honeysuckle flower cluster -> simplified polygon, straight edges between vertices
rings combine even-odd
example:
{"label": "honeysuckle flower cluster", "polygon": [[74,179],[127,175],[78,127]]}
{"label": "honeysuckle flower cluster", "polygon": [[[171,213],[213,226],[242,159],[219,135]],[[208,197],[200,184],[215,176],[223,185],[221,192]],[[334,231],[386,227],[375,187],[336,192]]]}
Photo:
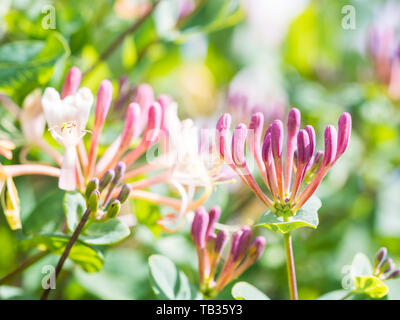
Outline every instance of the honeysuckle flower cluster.
{"label": "honeysuckle flower cluster", "polygon": [[[130,197],[145,200],[171,207],[173,212],[165,215],[159,224],[166,230],[173,231],[183,225],[185,213],[196,208],[208,199],[216,182],[223,179],[218,175],[223,162],[217,157],[214,163],[202,155],[212,152],[207,148],[202,147],[199,137],[199,131],[190,119],[182,121],[178,118],[176,104],[168,95],[161,95],[155,100],[153,89],[147,84],[141,84],[132,92],[132,86],[123,96],[123,105],[127,104],[122,132],[100,157],[98,153],[101,134],[112,103],[113,88],[111,82],[107,80],[102,81],[97,93],[94,114],[94,124],[90,131],[86,128],[91,109],[95,99],[88,88],[80,88],[81,74],[79,68],[74,67],[69,70],[60,95],[54,88],[47,88],[40,99],[37,91],[27,99],[19,118],[24,132],[31,138],[32,144],[38,146],[53,159],[58,166],[36,163],[1,166],[2,186],[8,186],[9,193],[13,210],[14,221],[19,221],[19,204],[17,192],[11,180],[14,176],[35,174],[59,177],[59,188],[66,190],[76,190],[84,191],[87,183],[93,178],[103,176],[121,161],[127,167],[122,176],[122,182],[129,182],[132,189]],[[151,192],[148,188],[161,183],[170,185],[178,192],[179,198],[166,196]],[[64,149],[63,155],[43,139],[45,121],[52,136]],[[0,152],[7,157],[11,157],[11,150],[14,146],[5,141],[0,144]],[[160,154],[150,158],[152,149],[160,141]],[[83,139],[86,134],[90,135],[89,146],[87,150]],[[200,188],[205,191],[196,199],[195,193]],[[137,161],[146,154],[148,162]],[[14,222],[14,228],[20,227],[20,222]],[[139,180],[143,174],[149,177]],[[128,102],[132,96],[135,102]],[[114,193],[120,192],[115,188]]]}
{"label": "honeysuckle flower cluster", "polygon": [[[222,115],[217,124],[216,144],[222,158],[241,178],[271,211],[280,216],[293,216],[306,202],[313,194],[324,177],[337,160],[346,150],[349,142],[351,130],[351,116],[347,112],[341,115],[338,122],[338,132],[331,124],[326,127],[324,137],[324,151],[315,152],[316,140],[314,128],[309,125],[300,130],[301,113],[298,109],[294,108],[289,111],[287,126],[286,148],[284,148],[284,126],[281,120],[274,120],[265,132],[262,144],[261,139],[263,128],[264,118],[262,113],[255,113],[252,117],[248,130],[245,124],[240,124],[234,129],[230,146],[229,148],[228,135],[232,117],[228,114]],[[245,157],[245,144],[247,139],[247,145],[253,156],[261,176],[270,194],[263,192],[251,173]]]}
{"label": "honeysuckle flower cluster", "polygon": [[[196,211],[192,224],[191,233],[198,257],[198,266],[200,289],[203,294],[206,298],[213,298],[230,282],[238,277],[261,257],[265,247],[266,243],[264,238],[259,236],[252,241],[252,233],[250,227],[245,225],[231,236],[224,230],[220,230],[217,234],[215,231],[215,225],[219,220],[221,211],[219,207],[214,207],[208,213],[204,207],[199,207]],[[227,257],[223,259],[223,251],[230,239],[230,247]]]}
{"label": "honeysuckle flower cluster", "polygon": [[400,277],[400,267],[395,269],[395,265],[393,260],[392,259],[387,257],[387,249],[383,246],[377,253],[375,257],[374,264],[374,269],[373,273],[374,275],[382,280],[385,280],[392,279]]}

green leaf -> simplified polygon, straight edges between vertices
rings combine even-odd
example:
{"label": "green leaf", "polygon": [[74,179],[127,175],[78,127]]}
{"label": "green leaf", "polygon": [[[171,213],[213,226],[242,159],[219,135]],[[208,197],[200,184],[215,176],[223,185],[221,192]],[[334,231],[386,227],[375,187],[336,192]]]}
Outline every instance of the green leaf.
{"label": "green leaf", "polygon": [[42,196],[33,209],[29,214],[26,214],[26,218],[22,221],[23,231],[28,234],[33,233],[50,233],[55,232],[61,228],[64,218],[64,216],[61,205],[64,193],[61,189],[56,188],[48,193]]}
{"label": "green leaf", "polygon": [[175,264],[169,259],[161,255],[153,255],[149,257],[149,275],[152,288],[157,297],[162,300],[191,300],[199,298],[199,293],[190,284],[185,274],[177,268]]}
{"label": "green leaf", "polygon": [[82,194],[78,192],[66,192],[63,201],[63,207],[66,218],[68,228],[72,233],[78,225],[83,215],[86,210],[86,201]]}
{"label": "green leaf", "polygon": [[232,291],[232,296],[237,300],[269,300],[271,299],[258,289],[252,285],[246,282],[237,282],[233,287],[231,293]]}
{"label": "green leaf", "polygon": [[49,81],[53,73],[56,63],[61,59],[69,55],[69,49],[67,43],[63,37],[56,32],[51,32],[46,41],[36,40],[23,40],[5,44],[0,47],[0,89],[11,94],[15,91],[21,90],[28,92],[39,85],[44,85]]}
{"label": "green leaf", "polygon": [[[89,272],[97,272],[102,269],[103,261],[103,256],[101,252],[85,244],[78,240],[73,246],[69,255],[69,259],[81,267],[84,271]],[[52,234],[44,234],[42,235],[37,235],[30,239],[21,241],[21,245],[23,249],[34,247],[38,248],[42,250],[48,250],[55,254],[61,255],[64,251],[67,244],[69,240],[68,236]]]}
{"label": "green leaf", "polygon": [[292,217],[290,217],[290,221],[286,222],[283,221],[283,217],[279,217],[275,216],[272,212],[268,210],[260,219],[256,226],[259,226],[267,228],[275,232],[283,234],[288,233],[295,229],[302,227],[310,227],[316,229],[319,223],[317,210],[321,207],[321,201],[316,196],[312,196],[298,212]]}
{"label": "green leaf", "polygon": [[364,293],[368,295],[372,298],[377,299],[384,297],[388,292],[388,288],[383,282],[383,281],[378,278],[374,276],[359,276],[354,278],[355,283],[355,287],[354,292],[359,293]]}
{"label": "green leaf", "polygon": [[84,243],[92,245],[109,245],[114,244],[124,239],[130,235],[130,230],[128,226],[122,222],[117,219],[110,219],[104,222],[92,222],[85,231],[85,234],[80,236],[79,239],[83,241]]}

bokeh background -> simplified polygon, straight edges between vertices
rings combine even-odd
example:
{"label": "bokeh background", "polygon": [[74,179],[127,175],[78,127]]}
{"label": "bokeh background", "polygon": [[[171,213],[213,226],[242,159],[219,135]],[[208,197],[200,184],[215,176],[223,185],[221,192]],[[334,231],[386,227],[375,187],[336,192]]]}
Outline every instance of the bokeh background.
{"label": "bokeh background", "polygon": [[[152,15],[133,33],[128,34],[105,59],[101,59],[106,49],[128,28],[145,14],[150,2],[146,0],[50,1],[2,0],[0,4],[0,45],[19,40],[53,41],[57,32],[58,45],[50,45],[49,58],[36,81],[7,83],[7,75],[0,74],[0,86],[19,106],[33,89],[49,86],[60,88],[67,70],[74,65],[84,70],[83,84],[96,92],[102,79],[107,78],[113,81],[115,99],[133,91],[138,84],[145,82],[152,86],[157,94],[168,93],[178,102],[180,118],[193,118],[198,124],[212,126],[223,112],[231,112],[236,122],[247,122],[252,111],[261,109],[269,120],[278,117],[285,119],[290,107],[298,107],[302,113],[302,124],[312,124],[316,129],[319,149],[323,147],[323,130],[327,124],[335,124],[342,111],[350,112],[353,118],[353,131],[349,149],[324,180],[317,193],[324,204],[319,212],[320,222],[317,230],[303,228],[294,233],[294,248],[300,299],[315,299],[327,292],[341,288],[343,266],[350,264],[355,253],[363,252],[372,258],[380,246],[386,246],[396,262],[400,264],[400,110],[399,93],[396,89],[397,34],[400,30],[400,1],[280,0],[207,1],[163,0]],[[147,258],[154,253],[161,253],[172,259],[193,281],[197,281],[197,258],[188,232],[189,226],[174,234],[164,234],[155,223],[165,209],[143,201],[132,201],[131,208],[136,220],[132,235],[123,242],[105,251],[105,262],[101,272],[90,274],[68,263],[60,279],[57,299],[155,299],[149,284]],[[61,203],[63,194],[51,179],[23,177],[15,179],[21,200],[23,231],[12,232],[0,213],[0,275],[5,275],[30,255],[18,243],[24,234],[35,231],[51,232],[59,229],[63,222]],[[263,257],[240,278],[256,286],[273,299],[288,299],[288,294],[284,251],[282,238],[266,230],[258,230],[268,241]],[[255,222],[266,209],[247,187],[239,183],[219,186],[205,205],[209,208],[218,204],[223,208],[223,222],[234,225]],[[0,287],[0,298],[38,298],[41,291],[42,266],[56,263],[58,257],[50,255],[30,268],[7,289]],[[25,143],[20,127],[5,108],[0,108],[0,134],[21,146]],[[125,103],[123,99],[113,106],[103,143],[111,142],[119,132]],[[42,11],[49,3],[55,9],[56,25],[54,30],[43,28],[43,20],[50,11]],[[389,281],[391,299],[400,299],[400,280]],[[23,67],[28,52],[13,52]],[[231,298],[229,285],[217,298]],[[29,155],[34,161],[41,158],[38,150]],[[353,25],[348,14],[353,8],[355,13]],[[18,159],[19,146],[14,154],[14,162]],[[10,58],[2,56],[0,66]]]}

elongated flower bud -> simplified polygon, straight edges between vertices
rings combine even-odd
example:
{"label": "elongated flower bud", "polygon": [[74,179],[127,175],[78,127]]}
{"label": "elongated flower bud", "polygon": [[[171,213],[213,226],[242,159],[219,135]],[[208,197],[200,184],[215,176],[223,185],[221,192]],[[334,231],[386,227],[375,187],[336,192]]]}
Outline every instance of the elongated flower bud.
{"label": "elongated flower bud", "polygon": [[253,263],[258,260],[261,256],[264,250],[266,245],[266,241],[264,237],[258,236],[260,237],[256,237],[251,245],[249,250],[248,253],[248,257],[251,261]]}
{"label": "elongated flower bud", "polygon": [[283,138],[284,140],[283,131],[283,124],[281,120],[276,120],[272,123],[271,132],[272,152],[274,156],[275,159],[280,158],[282,154]]}
{"label": "elongated flower bud", "polygon": [[217,132],[216,137],[216,144],[217,150],[219,153],[222,159],[224,159],[229,160],[228,156],[229,154],[228,150],[227,131],[229,130],[231,123],[231,118],[230,114],[226,113],[219,118],[216,127]]}
{"label": "elongated flower bud", "polygon": [[319,168],[322,162],[323,156],[324,156],[324,152],[323,151],[320,151],[316,152],[309,164],[308,173],[309,174],[314,174]]}
{"label": "elongated flower bud", "polygon": [[214,248],[214,252],[217,254],[221,254],[222,251],[226,244],[228,239],[228,235],[227,231],[223,230],[220,230],[217,235],[215,242]]}
{"label": "elongated flower bud", "polygon": [[374,267],[375,269],[378,268],[385,259],[387,255],[387,249],[385,247],[381,247],[383,248],[380,248],[375,257],[374,262]]}
{"label": "elongated flower bud", "polygon": [[266,163],[270,163],[273,161],[271,145],[271,135],[269,134],[265,136],[262,148],[262,157],[264,162]]}
{"label": "elongated flower bud", "polygon": [[121,204],[125,202],[128,198],[132,189],[133,188],[129,185],[131,184],[124,184],[122,187],[117,199],[119,200]]}
{"label": "elongated flower bud", "polygon": [[75,93],[78,89],[80,84],[82,75],[80,70],[76,67],[72,67],[69,71],[66,77],[62,91],[61,98],[63,99],[68,96],[71,95],[75,94]]}
{"label": "elongated flower bud", "polygon": [[287,125],[288,134],[288,138],[289,140],[296,137],[300,127],[301,115],[300,111],[296,108],[293,108],[289,111]]}
{"label": "elongated flower bud", "polygon": [[209,221],[206,234],[207,234],[207,237],[214,233],[215,227],[215,223],[219,220],[221,212],[221,211],[220,207],[216,206],[212,208],[209,213]]}
{"label": "elongated flower bud", "polygon": [[326,167],[332,165],[334,161],[336,156],[337,144],[337,135],[336,130],[333,126],[329,125],[328,125],[325,130],[324,139],[325,137],[325,144],[324,157],[322,162],[322,166]]}
{"label": "elongated flower bud", "polygon": [[232,259],[237,251],[238,244],[242,233],[242,230],[238,230],[232,235],[231,244],[230,253],[230,257],[232,257]]}
{"label": "elongated flower bud", "polygon": [[300,130],[297,137],[297,157],[298,167],[302,167],[307,164],[311,156],[310,153],[310,144],[309,137],[308,133],[304,130]]}
{"label": "elongated flower bud", "polygon": [[195,245],[200,248],[204,248],[205,244],[207,228],[208,227],[209,217],[207,211],[203,208],[205,207],[199,207],[196,211],[193,221],[192,225],[191,234]]}
{"label": "elongated flower bud", "polygon": [[114,177],[111,183],[111,187],[115,187],[118,186],[122,179],[124,175],[126,170],[126,166],[124,162],[121,161],[115,166],[114,171]]}
{"label": "elongated flower bud", "polygon": [[253,114],[249,125],[249,129],[254,131],[253,132],[253,139],[249,139],[248,141],[249,145],[249,149],[253,151],[258,148],[261,138],[263,128],[264,124],[264,115],[260,112],[256,112],[258,113]]}
{"label": "elongated flower bud", "polygon": [[121,140],[120,149],[119,153],[122,153],[128,149],[134,136],[136,132],[137,127],[140,120],[140,106],[136,103],[131,103],[128,107],[126,112],[124,128],[121,136]]}
{"label": "elongated flower bud", "polygon": [[118,214],[120,210],[121,206],[119,200],[115,199],[110,205],[110,207],[108,209],[106,214],[107,218],[115,218]]}
{"label": "elongated flower bud", "polygon": [[391,273],[391,274],[386,277],[386,279],[394,279],[399,277],[400,275],[400,268],[398,268]]}
{"label": "elongated flower bud", "polygon": [[108,170],[103,176],[100,180],[99,183],[99,189],[100,193],[108,186],[113,179],[114,177],[114,171],[112,170]]}
{"label": "elongated flower bud", "polygon": [[246,226],[244,226],[241,230],[243,231],[242,232],[235,249],[235,252],[233,252],[233,261],[238,261],[242,260],[245,254],[249,247],[251,241],[252,235],[252,233],[250,227]]}
{"label": "elongated flower bud", "polygon": [[145,83],[143,83],[139,85],[137,89],[135,98],[135,102],[137,102],[143,110],[146,110],[154,101],[154,92],[152,88],[149,84]]}
{"label": "elongated flower bud", "polygon": [[98,178],[95,177],[91,179],[87,185],[85,192],[85,196],[87,200],[95,189],[96,191],[99,187],[99,182]]}
{"label": "elongated flower bud", "polygon": [[151,105],[148,111],[148,123],[145,135],[146,143],[150,145],[152,144],[158,139],[160,131],[162,118],[162,110],[159,104],[157,103],[153,103],[155,104]]}
{"label": "elongated flower bud", "polygon": [[316,136],[314,128],[310,125],[308,125],[303,129],[308,133],[309,139],[309,153],[310,157],[314,154],[316,141]]}
{"label": "elongated flower bud", "polygon": [[103,126],[106,117],[109,110],[110,104],[111,106],[113,88],[111,82],[108,80],[103,80],[100,85],[97,95],[97,98],[95,110],[95,121],[94,126],[98,128]]}
{"label": "elongated flower bud", "polygon": [[246,126],[242,123],[237,126],[234,131],[232,141],[232,157],[233,161],[238,167],[242,167],[245,166],[246,162],[245,153],[245,143],[247,134],[247,130]]}
{"label": "elongated flower bud", "polygon": [[382,273],[386,274],[391,271],[394,267],[394,263],[392,259],[390,258],[388,258],[383,261],[381,266],[380,269],[382,272]]}
{"label": "elongated flower bud", "polygon": [[96,213],[98,209],[99,205],[100,196],[100,192],[98,190],[94,190],[91,194],[88,201],[88,207],[91,213]]}
{"label": "elongated flower bud", "polygon": [[352,125],[352,121],[351,116],[349,113],[345,112],[340,117],[338,121],[338,135],[337,150],[336,159],[340,157],[346,150],[348,146],[350,138]]}

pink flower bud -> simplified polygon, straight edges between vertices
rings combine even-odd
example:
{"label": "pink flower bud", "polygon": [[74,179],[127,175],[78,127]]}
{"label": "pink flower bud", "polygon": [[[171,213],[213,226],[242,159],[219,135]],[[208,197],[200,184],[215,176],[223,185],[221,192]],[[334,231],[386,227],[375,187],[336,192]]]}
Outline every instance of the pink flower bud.
{"label": "pink flower bud", "polygon": [[309,136],[306,130],[300,130],[297,136],[297,156],[298,168],[302,167],[306,165],[310,159],[311,155],[310,152],[310,145]]}
{"label": "pink flower bud", "polygon": [[212,208],[209,213],[209,222],[207,230],[207,236],[209,236],[214,233],[215,227],[215,223],[219,220],[221,212],[221,211],[220,207],[216,206]]}
{"label": "pink flower bud", "polygon": [[228,239],[228,235],[227,231],[223,230],[220,230],[217,235],[215,242],[214,248],[214,252],[217,254],[221,254],[222,251]]}
{"label": "pink flower bud", "polygon": [[240,237],[235,248],[235,250],[233,253],[233,261],[237,262],[243,259],[249,247],[251,241],[252,235],[251,228],[247,226],[243,226],[241,230],[242,232]]}
{"label": "pink flower bud", "polygon": [[148,122],[145,135],[144,138],[145,138],[148,145],[152,144],[158,139],[160,132],[162,117],[162,110],[159,104],[155,103],[150,106],[150,107],[148,111]]}
{"label": "pink flower bud", "polygon": [[266,245],[266,241],[264,237],[258,236],[260,237],[256,237],[249,249],[249,258],[254,262],[258,260],[261,256],[264,250]]}
{"label": "pink flower bud", "polygon": [[350,138],[352,126],[352,121],[351,116],[349,113],[345,112],[340,117],[338,121],[338,135],[337,150],[336,159],[340,157],[346,150],[348,146]]}
{"label": "pink flower bud", "polygon": [[146,110],[154,101],[154,92],[152,88],[149,84],[145,83],[143,83],[138,86],[134,100],[139,104],[142,109],[142,110]]}
{"label": "pink flower bud", "polygon": [[245,144],[247,133],[247,129],[245,124],[241,123],[235,128],[232,139],[232,157],[233,161],[238,167],[242,167],[246,165],[245,150]]}
{"label": "pink flower bud", "polygon": [[259,143],[260,143],[261,136],[264,124],[264,115],[260,112],[258,112],[252,115],[249,127],[250,130],[253,130],[254,138],[248,140],[249,145],[249,149],[253,151],[257,148]]}
{"label": "pink flower bud", "polygon": [[271,133],[272,151],[275,159],[276,158],[280,158],[282,154],[283,138],[284,140],[283,129],[283,124],[281,120],[275,120],[272,124],[271,129]]}
{"label": "pink flower bud", "polygon": [[271,136],[270,134],[266,134],[264,138],[264,140],[262,148],[262,157],[264,162],[267,163],[272,163],[273,159],[272,155],[271,142]]}
{"label": "pink flower bud", "polygon": [[240,237],[241,237],[242,231],[243,230],[238,230],[232,235],[231,244],[230,253],[230,257],[233,257],[235,253],[237,250],[238,245]]}
{"label": "pink flower bud", "polygon": [[108,80],[103,80],[100,85],[97,95],[97,100],[95,110],[95,127],[101,128],[103,125],[111,104],[113,88],[111,82]]}
{"label": "pink flower bud", "polygon": [[300,111],[296,108],[293,108],[289,111],[287,125],[288,133],[288,137],[289,141],[292,137],[296,137],[297,134],[299,130],[300,126],[301,119],[301,115]]}
{"label": "pink flower bud", "polygon": [[308,133],[309,139],[309,148],[310,156],[312,156],[314,154],[316,141],[316,136],[314,128],[310,125],[308,125],[303,129]]}
{"label": "pink flower bud", "polygon": [[219,118],[216,127],[217,132],[216,137],[216,145],[217,149],[219,152],[221,157],[224,159],[229,155],[227,146],[228,145],[227,138],[227,131],[230,127],[231,123],[231,118],[230,114],[226,113]]}
{"label": "pink flower bud", "polygon": [[325,144],[324,157],[322,162],[322,166],[324,167],[332,165],[334,161],[336,156],[337,146],[337,134],[336,130],[332,125],[328,125],[325,130],[324,139],[325,137]]}
{"label": "pink flower bud", "polygon": [[120,151],[119,154],[129,148],[130,144],[135,133],[135,130],[137,126],[137,124],[140,120],[140,108],[138,104],[136,103],[131,103],[128,107],[126,112],[124,129],[123,130],[121,137]]}
{"label": "pink flower bud", "polygon": [[203,208],[205,207],[199,207],[196,211],[193,221],[191,230],[191,234],[195,245],[200,248],[204,248],[205,247],[206,233],[208,225],[209,219],[209,217],[207,211]]}
{"label": "pink flower bud", "polygon": [[81,80],[82,75],[80,70],[76,67],[72,67],[69,71],[66,77],[62,91],[61,98],[63,99],[66,97],[75,93],[79,87]]}

